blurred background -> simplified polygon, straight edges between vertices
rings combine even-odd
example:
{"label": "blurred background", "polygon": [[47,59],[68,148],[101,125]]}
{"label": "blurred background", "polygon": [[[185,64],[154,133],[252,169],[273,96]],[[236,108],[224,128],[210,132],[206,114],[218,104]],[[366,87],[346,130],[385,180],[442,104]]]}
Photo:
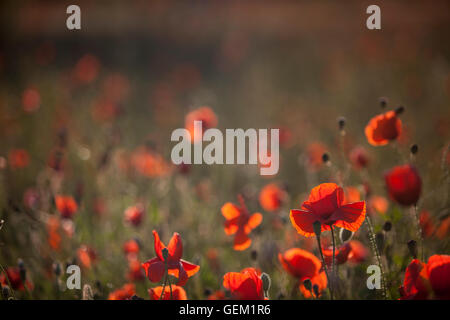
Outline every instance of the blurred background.
{"label": "blurred background", "polygon": [[[91,283],[100,299],[126,282],[127,262],[122,253],[123,242],[136,236],[142,242],[141,261],[154,257],[152,231],[157,228],[166,244],[173,232],[180,232],[184,242],[186,259],[202,265],[200,271],[186,286],[189,298],[205,298],[204,289],[220,290],[222,273],[254,265],[273,276],[272,297],[298,297],[290,288],[296,282],[282,273],[277,260],[278,251],[301,245],[288,219],[289,208],[297,208],[315,184],[334,179],[336,171],[346,167],[344,155],[357,146],[364,147],[372,160],[365,176],[353,171],[346,177],[348,185],[369,182],[373,192],[386,196],[382,174],[394,165],[409,161],[409,146],[417,143],[420,151],[416,161],[424,183],[421,208],[426,208],[437,221],[448,214],[448,185],[442,187],[442,165],[448,165],[450,159],[445,152],[450,141],[450,3],[446,1],[380,1],[382,30],[368,30],[366,9],[373,1],[82,1],[75,1],[81,7],[81,30],[66,30],[66,9],[73,1],[5,1],[0,4],[1,45],[0,50],[0,155],[1,174],[0,199],[1,217],[6,222],[0,233],[0,262],[4,267],[16,265],[19,258],[25,261],[34,284],[33,298],[79,298],[80,292],[55,291],[52,265],[72,262],[80,245],[95,248],[97,262],[90,272],[83,273],[83,283]],[[170,160],[170,134],[174,129],[184,127],[186,113],[202,106],[209,106],[217,116],[219,128],[282,128],[280,171],[275,177],[261,177],[256,166],[197,166],[174,168]],[[241,252],[232,251],[232,239],[223,233],[220,208],[226,201],[237,202],[236,194],[245,194],[250,212],[262,211],[257,199],[260,188],[273,180],[286,188],[289,197],[279,214],[283,227],[272,232],[271,217],[265,215],[263,225],[257,231],[251,249]],[[370,118],[382,111],[378,99],[387,97],[387,109],[405,106],[402,118],[404,129],[395,146],[373,147],[367,143],[363,130]],[[47,246],[48,219],[56,213],[53,197],[58,194],[73,195],[78,205],[78,211],[58,249]],[[141,202],[146,210],[142,225],[133,227],[123,223],[124,209]],[[356,276],[349,285],[353,290],[342,298],[372,298]],[[404,269],[405,248],[393,246],[398,276]],[[447,236],[443,241],[431,242],[429,251],[450,252]],[[342,147],[337,122],[338,117],[346,118],[346,135]],[[414,230],[400,230],[394,242],[406,243]],[[138,284],[138,294],[147,297],[146,290],[151,284],[146,280]],[[324,152],[329,154],[334,167],[322,166],[321,159]],[[401,277],[397,276],[392,283],[393,298]],[[385,218],[375,218],[375,226],[379,231]],[[29,205],[30,194],[40,203]],[[256,260],[249,255],[251,250],[259,252]]]}

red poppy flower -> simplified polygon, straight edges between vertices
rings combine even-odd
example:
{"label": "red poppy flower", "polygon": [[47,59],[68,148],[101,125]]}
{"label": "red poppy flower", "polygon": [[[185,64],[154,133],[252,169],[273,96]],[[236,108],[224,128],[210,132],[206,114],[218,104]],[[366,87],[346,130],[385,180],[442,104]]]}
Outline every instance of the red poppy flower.
{"label": "red poppy flower", "polygon": [[185,118],[185,127],[189,132],[192,139],[196,138],[193,142],[201,141],[203,137],[201,136],[194,136],[194,121],[202,121],[202,126],[203,132],[210,128],[216,127],[218,122],[217,118],[215,114],[210,107],[205,106],[194,110],[188,113]]}
{"label": "red poppy flower", "polygon": [[226,218],[225,225],[225,233],[229,235],[235,234],[233,249],[241,251],[247,249],[251,244],[251,240],[248,235],[254,229],[259,226],[262,221],[262,215],[259,213],[255,213],[252,215],[250,215],[244,203],[243,197],[239,196],[240,206],[234,204],[229,202],[224,204],[221,209],[222,215]]}
{"label": "red poppy flower", "polygon": [[29,155],[27,151],[23,149],[14,149],[8,152],[8,160],[11,167],[11,168],[15,169],[19,169],[27,167],[30,161],[30,159]]}
{"label": "red poppy flower", "polygon": [[80,59],[77,63],[74,70],[74,76],[77,81],[81,83],[85,83],[86,84],[91,82],[96,79],[99,72],[100,66],[98,59],[94,56],[90,54],[87,54],[80,58]]}
{"label": "red poppy flower", "polygon": [[127,274],[127,278],[131,281],[140,281],[146,278],[141,267],[141,263],[139,261],[136,257],[132,257],[134,258],[129,258],[129,269]]}
{"label": "red poppy flower", "polygon": [[264,210],[269,211],[275,211],[279,209],[286,198],[286,194],[284,190],[283,190],[274,183],[271,183],[263,187],[259,195],[259,200],[260,204]]}
{"label": "red poppy flower", "polygon": [[429,237],[434,233],[435,229],[435,228],[434,224],[432,220],[429,212],[424,210],[424,211],[421,212],[419,217],[419,221],[421,228],[423,237]]}
{"label": "red poppy flower", "polygon": [[[182,286],[187,282],[188,278],[197,273],[200,268],[200,266],[193,264],[182,259],[181,258],[183,251],[182,243],[180,235],[175,232],[172,237],[167,247],[169,253],[167,261],[168,267],[168,273],[178,278],[177,285]],[[157,256],[154,258],[149,260],[142,264],[143,267],[147,276],[151,282],[159,282],[164,275],[165,267],[165,262],[161,251],[166,247],[161,241],[157,232],[153,230],[155,252]]]}
{"label": "red poppy flower", "polygon": [[[350,240],[352,241],[347,242],[335,250],[335,264],[343,264],[349,261],[355,263],[360,263],[364,261],[367,257],[369,253],[367,248],[360,242],[355,240]],[[328,266],[332,264],[333,251],[332,247],[328,247],[322,249],[325,261]]]}
{"label": "red poppy flower", "polygon": [[400,299],[426,299],[428,295],[426,265],[422,262],[415,258],[408,266],[406,270],[403,285],[399,289],[401,297]]}
{"label": "red poppy flower", "polygon": [[376,146],[380,146],[385,145],[391,141],[395,139],[401,134],[402,130],[402,122],[398,117],[396,112],[391,110],[385,113],[376,116],[371,119],[365,128],[365,133],[368,141],[371,145]]}
{"label": "red poppy flower", "polygon": [[224,300],[225,298],[225,292],[221,290],[218,290],[211,294],[207,297],[207,300]]}
{"label": "red poppy flower", "polygon": [[6,273],[2,272],[0,274],[0,282],[1,286],[9,286],[10,283],[13,290],[21,290],[19,291],[25,290],[26,285],[29,291],[33,289],[33,285],[30,281],[26,280],[24,285],[21,279],[20,275],[20,271],[18,267],[9,267],[5,269]]}
{"label": "red poppy flower", "polygon": [[60,234],[60,223],[59,218],[55,217],[56,216],[52,216],[48,219],[47,224],[48,238],[48,242],[50,246],[53,250],[59,250],[60,248],[61,238],[62,238]]}
{"label": "red poppy flower", "polygon": [[368,203],[370,209],[370,213],[376,212],[381,214],[385,214],[389,208],[389,204],[388,200],[384,197],[376,195],[372,195],[369,199]]}
{"label": "red poppy flower", "polygon": [[125,242],[123,248],[125,254],[127,255],[131,254],[135,254],[139,253],[140,248],[139,244],[136,240],[132,239]]}
{"label": "red poppy flower", "polygon": [[361,194],[358,188],[357,187],[347,186],[349,187],[345,187],[344,198],[344,203],[351,203],[361,201]]}
{"label": "red poppy flower", "polygon": [[125,210],[124,215],[125,221],[126,221],[134,226],[138,226],[141,224],[144,212],[144,207],[140,204],[136,204],[138,205],[132,206],[130,207]]}
{"label": "red poppy flower", "polygon": [[135,285],[131,283],[127,284],[126,283],[123,287],[118,289],[114,291],[109,294],[108,300],[127,300],[129,299],[136,294]]}
{"label": "red poppy flower", "polygon": [[442,220],[439,225],[436,231],[436,235],[439,239],[443,239],[447,237],[448,237],[450,228],[450,216],[448,216],[448,217]]}
{"label": "red poppy flower", "polygon": [[427,268],[426,266],[427,275],[434,293],[437,298],[446,300],[450,299],[450,255],[433,255],[428,259]]}
{"label": "red poppy flower", "polygon": [[385,181],[388,192],[391,198],[395,201],[402,205],[406,206],[415,205],[419,199],[421,192],[421,179],[416,169],[412,165],[406,164],[408,165],[397,166],[392,169],[385,174]]}
{"label": "red poppy flower", "polygon": [[144,147],[140,147],[135,151],[133,153],[130,160],[135,170],[140,174],[146,177],[151,178],[161,177],[167,175],[171,172],[171,168],[161,155]]}
{"label": "red poppy flower", "polygon": [[260,276],[260,272],[254,268],[247,268],[239,272],[229,272],[224,275],[223,286],[231,292],[232,299],[241,300],[264,300],[263,284]]}
{"label": "red poppy flower", "polygon": [[281,264],[286,271],[299,280],[299,288],[305,298],[311,298],[311,292],[304,287],[303,281],[309,278],[313,286],[317,284],[320,294],[327,286],[327,280],[325,272],[321,270],[322,264],[318,258],[313,254],[305,250],[297,248],[293,248],[284,252],[283,254],[279,253],[278,257]]}
{"label": "red poppy flower", "polygon": [[72,218],[73,216],[76,212],[78,208],[78,206],[76,202],[72,196],[65,196],[59,195],[55,197],[55,202],[57,210],[58,210],[63,218]]}
{"label": "red poppy flower", "polygon": [[359,169],[367,167],[369,163],[369,157],[367,151],[362,147],[356,147],[351,150],[351,151],[349,156],[350,160],[356,169]]}
{"label": "red poppy flower", "polygon": [[[171,288],[167,284],[164,290],[163,300],[170,300],[171,296],[170,295],[170,291],[171,289],[172,291],[172,300],[187,300],[187,296],[185,291],[183,287],[175,285],[172,285]],[[157,286],[159,287],[152,288],[148,290],[149,295],[151,300],[159,300],[161,296],[163,287],[161,286]]]}
{"label": "red poppy flower", "polygon": [[25,112],[29,112],[29,113],[33,112],[39,108],[41,103],[41,98],[39,92],[34,88],[28,88],[23,92],[22,97],[22,105]]}
{"label": "red poppy flower", "polygon": [[323,183],[312,189],[307,201],[303,202],[301,209],[292,209],[290,212],[290,219],[297,232],[307,237],[315,235],[313,227],[313,223],[318,220],[321,224],[321,231],[331,230],[331,225],[346,229],[353,232],[358,230],[365,218],[366,208],[364,201],[344,204],[344,194],[343,189],[334,183]]}
{"label": "red poppy flower", "polygon": [[77,251],[78,257],[83,267],[90,269],[97,260],[97,254],[94,249],[85,245],[82,245]]}

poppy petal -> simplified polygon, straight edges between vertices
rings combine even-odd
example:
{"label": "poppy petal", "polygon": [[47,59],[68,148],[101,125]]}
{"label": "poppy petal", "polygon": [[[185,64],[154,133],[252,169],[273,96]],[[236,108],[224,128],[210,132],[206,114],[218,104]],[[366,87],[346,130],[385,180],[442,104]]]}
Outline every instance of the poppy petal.
{"label": "poppy petal", "polygon": [[225,221],[224,228],[225,232],[227,235],[231,235],[237,232],[238,228],[237,221],[237,219],[231,219],[233,220],[229,220]]}
{"label": "poppy petal", "polygon": [[242,229],[240,229],[236,234],[234,240],[234,244],[233,248],[238,251],[241,251],[246,249],[250,246],[252,241],[251,240],[248,236],[248,234]]}
{"label": "poppy petal", "polygon": [[166,247],[165,246],[161,241],[159,235],[156,230],[153,230],[154,242],[154,249],[157,256],[160,260],[164,260],[162,254],[162,249]]}
{"label": "poppy petal", "polygon": [[239,208],[235,205],[232,203],[228,202],[224,204],[221,209],[222,215],[228,220],[234,219],[240,216],[241,213],[240,212]]}
{"label": "poppy petal", "polygon": [[290,211],[290,219],[293,225],[299,234],[301,234],[305,236],[306,237],[310,237],[315,235],[313,228],[313,223],[318,220],[317,215],[316,217],[313,213],[306,211],[305,211],[293,209]]}
{"label": "poppy petal", "polygon": [[336,221],[336,226],[346,229],[353,232],[357,231],[363,222],[365,218],[366,209],[365,202],[361,201],[362,202],[357,202],[344,205],[334,212],[330,219]]}
{"label": "poppy petal", "polygon": [[189,262],[182,259],[180,261],[182,265],[188,276],[189,277],[193,276],[195,274],[199,271],[200,267],[199,265],[195,265],[195,264]]}
{"label": "poppy petal", "polygon": [[261,213],[254,213],[249,219],[246,226],[248,233],[253,229],[254,229],[260,225],[261,223],[263,218]]}
{"label": "poppy petal", "polygon": [[154,258],[142,264],[142,266],[145,271],[146,275],[151,282],[157,282],[161,281],[165,271],[165,267],[164,262],[158,259],[158,258]]}
{"label": "poppy petal", "polygon": [[182,255],[183,249],[182,243],[180,235],[176,232],[175,232],[172,237],[168,245],[169,257],[169,261],[179,261]]}

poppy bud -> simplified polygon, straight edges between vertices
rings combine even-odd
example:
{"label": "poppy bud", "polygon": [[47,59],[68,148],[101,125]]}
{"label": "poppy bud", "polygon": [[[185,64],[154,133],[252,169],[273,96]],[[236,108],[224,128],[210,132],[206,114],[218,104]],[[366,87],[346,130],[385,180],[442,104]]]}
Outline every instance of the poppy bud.
{"label": "poppy bud", "polygon": [[314,284],[313,287],[313,291],[315,296],[318,297],[320,293],[319,290],[319,288],[317,284]]}
{"label": "poppy bud", "polygon": [[346,229],[342,228],[340,231],[339,235],[341,242],[345,242],[351,239],[354,233]]}
{"label": "poppy bud", "polygon": [[313,228],[314,232],[318,238],[319,236],[320,238],[321,230],[321,223],[319,221],[315,221],[313,224]]}
{"label": "poppy bud", "polygon": [[417,154],[418,150],[418,146],[419,145],[415,144],[411,146],[410,151],[412,155],[413,155]]}
{"label": "poppy bud", "polygon": [[59,277],[61,273],[61,267],[60,263],[56,262],[57,263],[53,263],[53,271],[56,276]]}
{"label": "poppy bud", "polygon": [[271,280],[269,275],[268,274],[263,272],[261,275],[261,279],[263,284],[263,289],[266,293],[270,288],[271,284]]}
{"label": "poppy bud", "polygon": [[322,159],[323,163],[327,164],[330,160],[330,158],[328,154],[329,153],[325,153],[322,155]]}
{"label": "poppy bud", "polygon": [[303,284],[306,289],[306,290],[311,291],[312,289],[312,284],[310,279],[308,278],[304,280],[303,283]]}
{"label": "poppy bud", "polygon": [[25,282],[26,278],[26,270],[23,260],[19,258],[18,261],[19,272],[21,281],[24,282]]}
{"label": "poppy bud", "polygon": [[258,254],[259,253],[255,250],[252,250],[251,253],[251,258],[253,261],[257,260]]}
{"label": "poppy bud", "polygon": [[385,108],[387,105],[387,98],[383,97],[381,97],[380,96],[379,101],[381,108]]}
{"label": "poppy bud", "polygon": [[395,113],[398,115],[402,114],[405,110],[406,109],[402,106],[400,106],[395,109]]}
{"label": "poppy bud", "polygon": [[167,261],[169,253],[167,248],[163,248],[162,251],[162,255],[165,261]]}
{"label": "poppy bud", "polygon": [[129,299],[134,300],[144,300],[144,298],[142,298],[136,295],[134,295]]}
{"label": "poppy bud", "polygon": [[383,251],[384,247],[384,234],[380,232],[379,232],[375,234],[375,238],[376,244],[379,250],[379,251]]}
{"label": "poppy bud", "polygon": [[415,240],[411,240],[407,242],[408,248],[412,257],[415,259],[417,258],[417,242]]}
{"label": "poppy bud", "polygon": [[346,121],[345,117],[339,117],[338,120],[338,126],[340,131],[343,131],[345,126]]}
{"label": "poppy bud", "polygon": [[207,287],[204,291],[204,296],[208,297],[209,296],[212,294],[212,290],[208,288]]}
{"label": "poppy bud", "polygon": [[93,295],[91,286],[87,284],[86,283],[83,287],[82,300],[93,300]]}
{"label": "poppy bud", "polygon": [[4,285],[6,286],[1,286],[2,291],[2,295],[6,300],[9,297],[10,293],[9,286]]}
{"label": "poppy bud", "polygon": [[383,226],[383,230],[386,232],[389,232],[392,228],[392,223],[390,221],[386,221]]}

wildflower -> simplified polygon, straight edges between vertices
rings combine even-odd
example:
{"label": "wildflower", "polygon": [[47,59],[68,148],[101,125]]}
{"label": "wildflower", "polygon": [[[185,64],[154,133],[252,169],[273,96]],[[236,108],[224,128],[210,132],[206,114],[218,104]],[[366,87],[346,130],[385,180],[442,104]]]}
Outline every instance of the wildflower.
{"label": "wildflower", "polygon": [[421,192],[421,188],[422,184],[421,179],[416,169],[412,165],[406,164],[408,165],[397,166],[388,171],[385,175],[385,181],[388,192],[391,198],[395,201],[404,206],[415,205],[419,199]]}
{"label": "wildflower", "polygon": [[382,146],[387,144],[391,141],[396,139],[401,134],[402,130],[402,123],[398,116],[398,112],[392,110],[385,113],[376,116],[371,119],[365,128],[365,134],[369,143],[374,146]]}
{"label": "wildflower", "polygon": [[77,251],[78,258],[80,261],[83,267],[90,269],[97,260],[97,254],[94,249],[85,245],[82,245]]}
{"label": "wildflower", "polygon": [[55,197],[55,202],[57,210],[58,210],[63,218],[67,218],[71,219],[78,209],[78,206],[76,202],[72,196],[69,196],[59,195]]}
{"label": "wildflower", "polygon": [[228,235],[236,234],[235,235],[233,248],[240,251],[248,248],[251,244],[251,240],[248,236],[252,229],[254,229],[259,226],[262,221],[262,215],[259,213],[255,213],[250,215],[244,203],[243,197],[239,196],[240,206],[238,206],[232,203],[228,202],[223,205],[221,209],[222,215],[226,218],[225,225],[225,233]]}
{"label": "wildflower", "polygon": [[[168,251],[167,265],[168,267],[168,274],[178,278],[177,286],[182,286],[186,283],[188,279],[199,271],[200,266],[191,263],[181,259],[183,249],[180,235],[175,232],[172,237],[167,247]],[[156,257],[147,261],[141,265],[144,269],[147,276],[151,282],[159,282],[165,274],[165,262],[162,251],[166,247],[161,241],[157,232],[153,229],[154,242],[154,246]]]}
{"label": "wildflower", "polygon": [[[335,250],[335,260],[336,264],[343,264],[349,261],[355,263],[360,263],[366,260],[368,256],[369,252],[367,248],[360,242],[355,240],[350,240],[352,241],[347,242]],[[333,251],[331,247],[321,248],[324,256],[325,262],[327,265],[331,265],[332,261]]]}
{"label": "wildflower", "polygon": [[124,215],[125,221],[133,225],[134,226],[138,226],[141,224],[144,212],[144,208],[141,204],[137,204],[137,205],[129,207],[125,210]]}
{"label": "wildflower", "polygon": [[260,273],[257,269],[253,268],[247,268],[239,272],[229,272],[224,275],[223,286],[231,292],[232,299],[241,300],[264,300],[263,282],[260,277]]}
{"label": "wildflower", "polygon": [[210,107],[205,106],[194,110],[188,113],[185,118],[185,127],[189,132],[191,137],[195,137],[195,142],[200,141],[204,138],[201,136],[194,135],[194,121],[201,121],[202,125],[202,132],[206,131],[207,129],[216,127],[218,122],[217,118],[215,114]]}
{"label": "wildflower", "polygon": [[221,290],[218,290],[208,295],[207,300],[224,300],[225,298],[225,292]]}
{"label": "wildflower", "polygon": [[110,293],[108,297],[108,300],[127,300],[132,299],[130,298],[136,294],[135,284],[129,283],[127,284],[126,284],[122,287]]}
{"label": "wildflower", "polygon": [[275,211],[279,209],[286,198],[286,194],[284,190],[283,190],[274,183],[271,183],[263,187],[259,195],[259,201],[263,209],[267,211]]}
{"label": "wildflower", "polygon": [[293,276],[298,279],[299,289],[305,298],[311,298],[311,291],[305,287],[305,280],[309,279],[312,285],[317,285],[319,295],[327,286],[327,278],[325,273],[322,269],[322,264],[318,258],[313,254],[305,250],[297,248],[293,248],[284,252],[283,254],[279,253],[278,257],[281,264],[286,271]]}
{"label": "wildflower", "polygon": [[131,239],[131,240],[126,241],[123,246],[124,253],[127,255],[140,253],[138,252],[140,251],[140,247],[139,243],[135,239]]}
{"label": "wildflower", "polygon": [[364,147],[357,146],[350,151],[350,153],[349,157],[351,162],[356,169],[360,169],[364,168],[368,166],[370,160],[367,152]]}
{"label": "wildflower", "polygon": [[[164,290],[163,300],[170,300],[171,298],[171,294],[170,290],[172,290],[172,300],[187,300],[187,296],[185,291],[183,287],[175,285],[172,285],[171,288],[167,285]],[[151,300],[159,300],[161,296],[163,288],[162,286],[157,286],[159,287],[152,288],[148,290],[149,295]]]}
{"label": "wildflower", "polygon": [[389,203],[388,201],[385,197],[376,195],[372,195],[369,199],[368,202],[368,206],[370,209],[369,213],[370,212],[376,212],[381,214],[385,214],[387,211],[389,207]]}
{"label": "wildflower", "polygon": [[332,225],[346,229],[353,232],[358,230],[365,218],[366,208],[364,201],[344,204],[344,194],[343,189],[334,183],[323,183],[312,189],[307,201],[303,202],[301,209],[292,209],[290,212],[290,219],[297,232],[307,237],[315,236],[313,225],[315,221],[319,221],[321,228],[321,232],[331,229]]}
{"label": "wildflower", "polygon": [[129,258],[128,267],[129,267],[127,275],[127,278],[131,281],[140,281],[146,278],[141,267],[141,263],[139,261],[136,257],[131,257],[133,258]]}
{"label": "wildflower", "polygon": [[14,149],[8,152],[8,160],[11,168],[15,169],[19,169],[24,168],[28,166],[30,161],[30,157],[28,153],[25,149]]}
{"label": "wildflower", "polygon": [[424,237],[429,237],[434,233],[435,229],[435,227],[432,220],[429,212],[425,210],[420,213],[419,219],[419,223],[421,228],[423,238]]}
{"label": "wildflower", "polygon": [[33,285],[29,280],[25,280],[25,285],[21,277],[21,272],[19,267],[8,267],[5,271],[0,273],[0,282],[1,286],[9,286],[10,283],[13,290],[18,290],[20,291],[25,290],[25,287],[29,290],[33,290]]}
{"label": "wildflower", "polygon": [[80,58],[80,59],[77,63],[74,69],[74,78],[80,83],[86,84],[90,83],[96,79],[99,72],[100,66],[98,59],[94,56],[90,54],[87,54]]}
{"label": "wildflower", "polygon": [[39,92],[34,88],[28,88],[23,92],[22,97],[22,106],[25,112],[31,113],[32,112],[36,111],[40,106],[41,102],[41,98]]}

